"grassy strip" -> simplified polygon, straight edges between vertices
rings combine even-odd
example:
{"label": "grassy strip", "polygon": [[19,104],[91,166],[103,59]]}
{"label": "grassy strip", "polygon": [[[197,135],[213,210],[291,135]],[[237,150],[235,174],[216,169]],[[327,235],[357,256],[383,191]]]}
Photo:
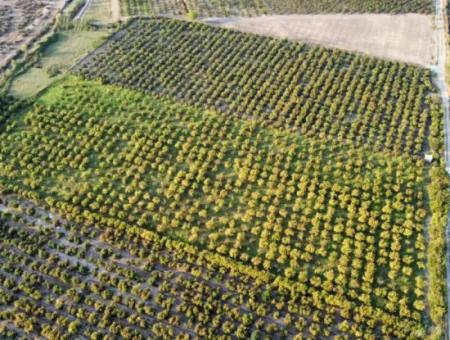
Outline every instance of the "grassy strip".
{"label": "grassy strip", "polygon": [[69,18],[74,18],[75,16],[81,9],[85,4],[87,0],[73,0],[70,5],[67,7],[66,14]]}
{"label": "grassy strip", "polygon": [[50,44],[43,49],[35,63],[28,68],[24,68],[21,72],[17,72],[10,82],[9,93],[17,97],[23,98],[34,97],[41,91],[56,81],[62,78],[69,69],[80,59],[89,52],[95,49],[106,39],[109,34],[107,31],[84,31],[80,32],[71,30],[73,31],[60,31],[54,34],[54,38]]}

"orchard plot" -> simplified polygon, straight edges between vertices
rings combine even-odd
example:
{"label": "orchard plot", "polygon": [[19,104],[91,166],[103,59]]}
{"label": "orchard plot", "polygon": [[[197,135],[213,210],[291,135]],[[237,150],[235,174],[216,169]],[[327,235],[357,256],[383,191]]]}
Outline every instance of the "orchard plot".
{"label": "orchard plot", "polygon": [[56,214],[51,214],[27,201],[9,196],[0,199],[0,299],[2,306],[0,313],[0,334],[5,337],[92,338],[99,337],[145,339],[156,337],[160,339],[193,339],[197,337],[255,339],[263,338],[296,339],[326,337],[337,335],[356,337],[377,332],[382,335],[402,337],[424,334],[419,324],[366,308],[358,308],[335,298],[328,304],[323,296],[295,294],[276,285],[269,285],[263,277],[256,279],[238,270],[236,266],[226,267],[204,252],[198,255],[182,247],[166,247],[167,243],[156,237],[149,238],[123,229],[82,225],[67,221]]}
{"label": "orchard plot", "polygon": [[198,107],[211,109],[229,115],[244,117],[277,127],[284,127],[308,137],[327,138],[329,143],[346,143],[356,146],[366,146],[372,150],[385,150],[390,152],[420,155],[425,151],[437,152],[442,145],[441,132],[441,109],[432,95],[434,91],[429,70],[394,62],[390,62],[339,51],[257,36],[200,24],[166,19],[149,20],[137,20],[128,27],[120,38],[114,39],[106,46],[80,64],[75,72],[87,78],[101,78],[103,82],[117,84],[141,91],[180,100]]}
{"label": "orchard plot", "polygon": [[360,306],[373,306],[387,313],[420,323],[425,309],[425,276],[426,244],[424,228],[427,211],[424,189],[426,170],[419,158],[386,156],[312,139],[302,139],[298,134],[280,129],[263,127],[254,122],[158,100],[138,92],[72,79],[49,90],[32,110],[8,125],[8,132],[0,141],[0,182],[4,188],[28,197],[45,200],[49,206],[71,216],[111,226],[138,226],[195,246],[298,283],[303,294],[312,288],[334,296],[345,297]]}

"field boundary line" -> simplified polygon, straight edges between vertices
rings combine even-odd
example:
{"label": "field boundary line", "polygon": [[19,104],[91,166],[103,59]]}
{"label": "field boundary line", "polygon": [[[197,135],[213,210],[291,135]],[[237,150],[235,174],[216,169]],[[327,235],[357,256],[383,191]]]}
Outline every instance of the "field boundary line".
{"label": "field boundary line", "polygon": [[68,70],[70,73],[70,71],[74,71],[76,68],[80,66],[93,56],[98,53],[111,43],[122,37],[126,32],[139,18],[135,17],[137,18],[133,18],[117,31],[110,35],[101,45],[97,47],[79,60],[79,61],[74,63]]}
{"label": "field boundary line", "polygon": [[75,14],[74,20],[79,20],[83,16],[87,9],[90,5],[92,1],[93,0],[87,0],[85,3],[85,4],[76,15]]}

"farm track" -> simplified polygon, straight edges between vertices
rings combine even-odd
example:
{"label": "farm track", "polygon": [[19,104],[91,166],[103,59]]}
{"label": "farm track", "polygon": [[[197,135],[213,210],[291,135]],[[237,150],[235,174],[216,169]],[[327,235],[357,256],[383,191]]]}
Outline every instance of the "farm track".
{"label": "farm track", "polygon": [[120,2],[119,0],[111,0],[111,12],[113,21],[118,21],[121,19]]}
{"label": "farm track", "polygon": [[81,19],[81,18],[89,7],[92,1],[93,0],[87,0],[85,4],[76,15],[74,18],[74,20],[78,20]]}

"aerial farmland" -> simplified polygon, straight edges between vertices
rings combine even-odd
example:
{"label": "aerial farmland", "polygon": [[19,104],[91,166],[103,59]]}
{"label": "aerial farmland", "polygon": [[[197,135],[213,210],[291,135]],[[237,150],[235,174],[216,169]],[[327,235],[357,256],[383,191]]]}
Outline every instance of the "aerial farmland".
{"label": "aerial farmland", "polygon": [[[39,1],[34,11],[20,1],[7,0],[0,9],[0,62],[3,66],[0,82],[0,339],[444,339],[448,337],[449,265],[448,228],[449,114],[447,83],[447,3],[442,0],[344,0],[240,0],[105,0]],[[19,24],[29,9],[32,13],[31,24]]]}
{"label": "aerial farmland", "polygon": [[56,14],[64,5],[64,0],[49,0],[45,1],[41,0],[34,1],[18,0],[3,0],[0,4],[0,70],[16,55],[40,35],[48,29]]}

